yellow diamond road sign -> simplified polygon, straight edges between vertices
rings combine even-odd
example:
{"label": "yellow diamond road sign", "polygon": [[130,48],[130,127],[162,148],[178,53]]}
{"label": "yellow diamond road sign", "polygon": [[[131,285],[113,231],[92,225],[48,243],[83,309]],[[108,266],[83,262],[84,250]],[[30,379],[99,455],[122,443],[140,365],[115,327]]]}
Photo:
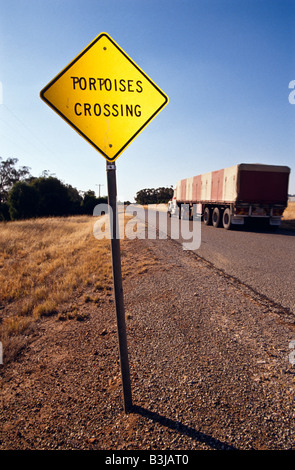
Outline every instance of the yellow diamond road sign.
{"label": "yellow diamond road sign", "polygon": [[168,98],[164,93],[134,62],[115,42],[108,34],[102,33],[93,41],[40,92],[41,98],[105,157],[109,161],[114,161],[151,120],[159,113],[168,102]]}

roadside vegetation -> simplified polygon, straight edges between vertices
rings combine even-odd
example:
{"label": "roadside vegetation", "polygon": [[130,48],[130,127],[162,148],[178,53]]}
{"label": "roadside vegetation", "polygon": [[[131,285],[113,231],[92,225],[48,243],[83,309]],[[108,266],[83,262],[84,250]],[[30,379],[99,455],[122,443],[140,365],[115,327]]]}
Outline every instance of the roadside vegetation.
{"label": "roadside vegetation", "polygon": [[[72,319],[81,320],[85,319],[74,301],[82,296],[85,302],[99,303],[103,296],[112,294],[112,273],[110,239],[97,240],[93,234],[93,228],[96,218],[89,216],[68,217],[44,218],[0,223],[0,340],[3,344],[3,350],[11,357],[15,356],[22,347],[35,322],[42,318],[55,315],[58,320]],[[122,260],[122,277],[144,274],[157,261],[150,254],[135,249],[134,241],[121,240]],[[68,305],[69,309],[65,313],[63,305]]]}
{"label": "roadside vegetation", "polygon": [[[31,177],[28,167],[17,168],[17,159],[2,160],[0,156],[0,338],[5,352],[13,358],[26,342],[25,337],[30,334],[33,325],[42,318],[55,315],[60,320],[71,319],[84,320],[83,315],[72,300],[85,295],[85,302],[99,302],[101,297],[112,291],[112,274],[110,240],[97,240],[93,234],[93,227],[96,219],[92,215],[94,206],[101,202],[107,202],[105,198],[96,198],[93,191],[82,193],[45,172],[39,177]],[[138,249],[136,240],[122,240],[121,244],[123,277],[142,275],[158,262],[145,248]],[[144,189],[136,194],[136,203],[147,204],[161,204],[171,197],[172,188]],[[282,228],[295,230],[295,202],[290,202],[283,216]],[[71,303],[71,309],[64,313],[62,306]]]}
{"label": "roadside vegetation", "polygon": [[287,207],[285,211],[284,212],[282,220],[281,227],[287,229],[295,230],[295,202],[291,201],[293,202],[289,202]]}
{"label": "roadside vegetation", "polygon": [[54,175],[50,175],[47,170],[43,171],[40,177],[31,176],[29,168],[25,166],[17,167],[18,159],[14,158],[10,158],[3,160],[0,156],[0,221],[19,220],[42,217],[80,215],[92,215],[94,207],[100,203],[107,203],[107,197],[96,197],[94,191],[90,190],[82,192],[68,184],[66,184],[60,180]]}
{"label": "roadside vegetation", "polygon": [[156,188],[149,188],[143,189],[137,192],[135,197],[135,201],[136,203],[141,205],[156,204],[168,203],[169,200],[172,199],[173,195],[173,190],[172,186],[169,188],[162,187]]}

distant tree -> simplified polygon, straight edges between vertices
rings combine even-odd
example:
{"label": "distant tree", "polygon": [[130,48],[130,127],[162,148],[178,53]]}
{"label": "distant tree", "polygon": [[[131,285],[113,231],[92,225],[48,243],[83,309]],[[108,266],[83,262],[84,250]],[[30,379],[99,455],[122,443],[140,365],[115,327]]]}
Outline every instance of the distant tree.
{"label": "distant tree", "polygon": [[137,192],[135,198],[136,203],[143,205],[150,204],[154,204],[167,203],[173,196],[173,191],[172,187],[168,188],[162,187],[156,189],[152,188],[143,189]]}
{"label": "distant tree", "polygon": [[10,216],[11,220],[32,218],[36,216],[38,208],[38,194],[36,188],[30,184],[23,182],[17,182],[13,187],[9,193],[8,198],[8,203]]}
{"label": "distant tree", "polygon": [[6,221],[10,220],[9,207],[8,203],[6,202],[0,202],[0,221]]}
{"label": "distant tree", "polygon": [[7,160],[3,160],[0,156],[0,203],[7,202],[9,192],[13,185],[18,182],[24,180],[30,176],[30,171],[29,167],[25,166],[19,167],[21,168],[16,168],[16,165],[19,159],[15,158],[8,158]]}
{"label": "distant tree", "polygon": [[58,178],[50,176],[51,177],[41,177],[33,179],[30,184],[35,188],[38,194],[38,208],[37,215],[41,217],[48,216],[62,216],[70,214],[70,208],[71,204],[68,189]]}
{"label": "distant tree", "polygon": [[108,200],[107,201],[107,197],[101,197],[97,198],[94,191],[90,190],[86,191],[88,192],[84,192],[83,200],[81,206],[82,212],[83,214],[92,215],[94,207],[99,204],[107,204]]}
{"label": "distant tree", "polygon": [[97,201],[96,195],[95,197],[95,192],[91,190],[87,190],[89,191],[84,192],[83,199],[81,204],[82,212],[83,214],[87,214],[89,215],[93,213],[93,210],[94,208],[97,204],[96,199]]}
{"label": "distant tree", "polygon": [[[7,205],[9,210],[7,211],[12,220],[41,216],[41,217],[50,216],[57,216],[76,215],[81,213],[81,204],[82,198],[77,189],[69,185],[64,185],[58,178],[50,177],[29,178],[26,182],[16,182],[9,193]],[[0,214],[0,220],[8,220],[5,216]],[[1,212],[1,203],[0,210]]]}
{"label": "distant tree", "polygon": [[69,201],[69,214],[74,215],[80,214],[81,212],[81,206],[83,199],[81,195],[78,190],[70,185],[66,185]]}
{"label": "distant tree", "polygon": [[56,175],[52,173],[51,174],[49,170],[43,170],[40,176],[41,177],[45,178],[52,177],[56,177]]}
{"label": "distant tree", "polygon": [[94,207],[98,204],[102,203],[107,204],[107,197],[96,198],[94,191],[89,190],[82,195],[78,190],[70,185],[65,184],[47,170],[43,171],[40,177],[35,177],[30,174],[29,168],[24,166],[17,169],[16,166],[18,159],[12,158],[3,161],[0,156],[0,221],[12,219],[13,220],[35,217],[62,216],[82,214],[87,214],[92,215]]}
{"label": "distant tree", "polygon": [[157,202],[158,204],[163,203],[167,203],[173,196],[173,190],[170,186],[170,188],[161,187],[157,189],[156,190],[156,196]]}
{"label": "distant tree", "polygon": [[137,192],[135,198],[136,203],[143,205],[153,203],[154,201],[154,189],[152,189],[146,188],[148,189],[143,189]]}

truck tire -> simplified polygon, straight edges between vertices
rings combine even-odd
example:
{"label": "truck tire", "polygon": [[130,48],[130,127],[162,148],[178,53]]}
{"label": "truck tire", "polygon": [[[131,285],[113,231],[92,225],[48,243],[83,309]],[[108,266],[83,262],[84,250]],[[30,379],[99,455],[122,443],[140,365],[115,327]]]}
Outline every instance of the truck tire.
{"label": "truck tire", "polygon": [[181,219],[182,218],[181,209],[181,205],[178,205],[178,218]]}
{"label": "truck tire", "polygon": [[181,217],[179,217],[183,220],[189,220],[190,216],[190,212],[187,208],[188,205],[186,204],[182,204],[181,207]]}
{"label": "truck tire", "polygon": [[210,209],[207,207],[205,207],[204,212],[203,219],[204,225],[211,225],[211,216]]}
{"label": "truck tire", "polygon": [[223,227],[228,230],[229,229],[231,228],[231,222],[230,213],[230,209],[228,208],[226,208],[223,213],[223,217],[222,221],[223,223]]}
{"label": "truck tire", "polygon": [[213,211],[212,218],[212,222],[214,227],[216,227],[216,228],[220,226],[220,219],[221,219],[220,215],[220,211],[218,207],[215,207]]}

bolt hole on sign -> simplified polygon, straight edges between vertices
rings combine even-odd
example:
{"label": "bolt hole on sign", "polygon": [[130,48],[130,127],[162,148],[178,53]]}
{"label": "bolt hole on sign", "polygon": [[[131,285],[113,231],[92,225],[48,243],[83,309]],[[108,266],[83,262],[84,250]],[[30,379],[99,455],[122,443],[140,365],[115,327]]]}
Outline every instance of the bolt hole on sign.
{"label": "bolt hole on sign", "polygon": [[107,33],[101,33],[41,91],[40,95],[43,100],[110,162],[115,161],[118,157],[132,141],[163,108],[168,102],[168,98],[165,94],[116,43]]}

